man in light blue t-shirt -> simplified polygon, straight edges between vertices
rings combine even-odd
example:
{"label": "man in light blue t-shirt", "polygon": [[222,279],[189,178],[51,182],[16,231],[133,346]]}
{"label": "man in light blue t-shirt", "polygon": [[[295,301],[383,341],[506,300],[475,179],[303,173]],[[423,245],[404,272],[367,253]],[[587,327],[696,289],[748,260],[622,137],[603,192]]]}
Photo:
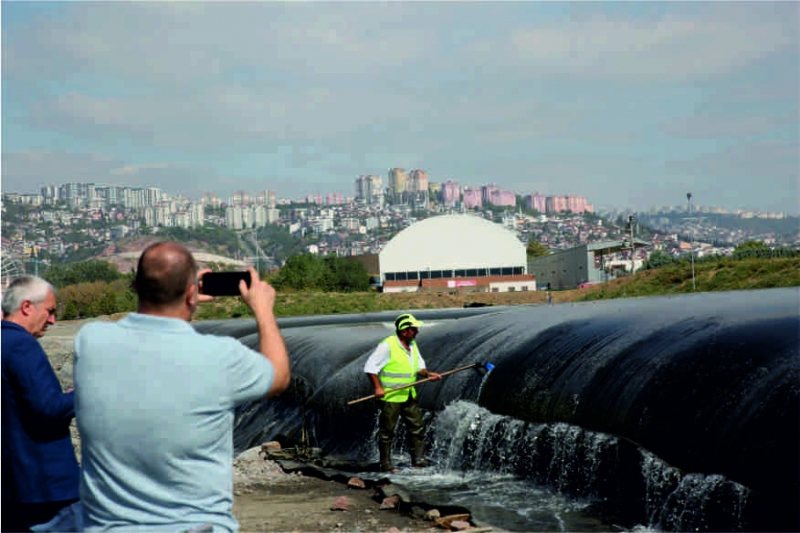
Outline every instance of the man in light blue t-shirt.
{"label": "man in light blue t-shirt", "polygon": [[214,531],[238,531],[238,524],[232,514],[232,433],[235,405],[281,393],[289,385],[290,373],[288,354],[273,313],[275,290],[250,267],[251,283],[240,282],[241,297],[254,313],[259,333],[259,353],[232,338],[198,334],[189,323],[198,303],[214,299],[202,293],[202,276],[190,252],[180,243],[161,242],[148,246],[140,256],[134,283],[139,299],[138,311],[115,323],[91,323],[82,328],[75,340],[75,412],[82,443],[82,474],[80,491],[86,531],[179,531],[211,525]]}

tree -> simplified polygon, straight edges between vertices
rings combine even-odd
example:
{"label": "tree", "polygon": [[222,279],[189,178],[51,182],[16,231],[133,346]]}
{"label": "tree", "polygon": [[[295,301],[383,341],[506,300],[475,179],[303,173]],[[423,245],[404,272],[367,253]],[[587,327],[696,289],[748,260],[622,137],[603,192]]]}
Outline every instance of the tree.
{"label": "tree", "polygon": [[529,242],[526,248],[526,257],[531,258],[549,255],[549,250],[543,245],[538,241],[534,240]]}
{"label": "tree", "polygon": [[277,288],[289,288],[297,290],[314,290],[328,292],[334,291],[339,292],[364,291],[369,290],[369,275],[362,263],[334,255],[330,255],[323,257],[308,253],[289,257],[284,265],[273,279],[272,284]]}
{"label": "tree", "polygon": [[327,255],[324,260],[329,272],[327,290],[341,292],[361,292],[369,290],[369,275],[364,265],[356,261],[334,255]]}
{"label": "tree", "polygon": [[306,253],[297,255],[288,258],[276,277],[274,281],[276,288],[289,288],[297,290],[310,289],[323,290],[326,284],[325,275],[325,269],[323,263],[313,254]]}
{"label": "tree", "polygon": [[643,270],[650,270],[657,269],[675,262],[672,256],[662,250],[656,250],[652,252],[643,266]]}
{"label": "tree", "polygon": [[741,244],[735,248],[734,252],[738,252],[746,250],[766,250],[769,248],[765,244],[759,241],[750,240]]}
{"label": "tree", "polygon": [[122,277],[116,265],[102,260],[93,260],[89,261],[84,261],[67,265],[52,265],[48,268],[43,277],[57,288],[62,288],[69,285],[100,281],[111,282]]}
{"label": "tree", "polygon": [[74,301],[70,300],[65,303],[60,319],[63,320],[72,320],[77,319],[79,315],[77,306]]}

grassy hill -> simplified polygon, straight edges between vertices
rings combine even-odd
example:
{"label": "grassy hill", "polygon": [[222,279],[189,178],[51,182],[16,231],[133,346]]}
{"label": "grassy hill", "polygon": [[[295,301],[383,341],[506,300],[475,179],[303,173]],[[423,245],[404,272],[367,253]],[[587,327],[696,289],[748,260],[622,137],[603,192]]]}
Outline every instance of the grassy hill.
{"label": "grassy hill", "polygon": [[[723,258],[713,261],[695,263],[695,280],[696,292],[726,291],[800,286],[800,258],[742,259]],[[685,262],[653,270],[640,272],[631,277],[615,280],[589,288],[574,297],[574,301],[583,301],[627,297],[664,295],[693,292],[691,266]]]}
{"label": "grassy hill", "polygon": [[[457,293],[336,293],[282,292],[278,294],[275,310],[277,316],[299,316],[358,313],[393,310],[432,309],[460,307],[478,304],[497,305],[544,304],[549,300],[546,292],[524,292],[494,293],[461,292]],[[752,259],[733,260],[727,257],[716,261],[702,262],[695,265],[696,292],[740,290],[800,286],[800,258]],[[584,289],[552,292],[553,303],[557,303],[630,297],[664,295],[693,292],[691,266],[686,262],[640,273]],[[227,318],[249,316],[249,309],[237,298],[223,298],[217,302],[203,306],[198,310],[197,319]]]}

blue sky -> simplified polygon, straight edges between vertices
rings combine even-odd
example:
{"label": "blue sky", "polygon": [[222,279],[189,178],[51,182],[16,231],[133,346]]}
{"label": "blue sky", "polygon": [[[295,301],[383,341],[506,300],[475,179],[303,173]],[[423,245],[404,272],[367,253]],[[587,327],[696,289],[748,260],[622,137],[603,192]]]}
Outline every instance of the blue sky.
{"label": "blue sky", "polygon": [[195,197],[209,190],[225,198],[235,190],[275,190],[279,197],[299,198],[309,193],[353,193],[355,179],[364,173],[386,177],[389,167],[423,168],[434,183],[452,179],[471,187],[493,182],[519,193],[580,194],[599,207],[645,209],[651,206],[683,205],[690,190],[696,204],[800,213],[799,2],[224,2],[4,2],[0,5],[2,21],[2,190],[33,193],[43,185],[75,181],[157,187]]}

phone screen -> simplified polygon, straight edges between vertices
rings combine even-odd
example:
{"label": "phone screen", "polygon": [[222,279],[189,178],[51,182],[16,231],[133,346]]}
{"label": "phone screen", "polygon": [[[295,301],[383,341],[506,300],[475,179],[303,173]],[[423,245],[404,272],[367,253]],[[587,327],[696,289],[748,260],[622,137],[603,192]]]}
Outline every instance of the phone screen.
{"label": "phone screen", "polygon": [[243,272],[209,272],[204,274],[201,279],[201,293],[206,295],[215,296],[240,296],[239,285],[239,281],[244,279],[249,287],[251,281],[249,271]]}

